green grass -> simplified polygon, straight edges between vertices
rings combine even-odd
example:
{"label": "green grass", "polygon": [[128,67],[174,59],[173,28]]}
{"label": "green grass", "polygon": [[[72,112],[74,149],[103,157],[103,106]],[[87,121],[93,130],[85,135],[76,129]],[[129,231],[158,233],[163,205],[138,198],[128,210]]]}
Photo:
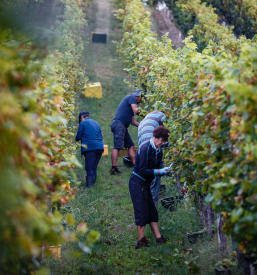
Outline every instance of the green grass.
{"label": "green grass", "polygon": [[[110,40],[121,38],[117,31],[119,22],[111,15],[110,34],[107,44],[93,44],[89,41],[85,47],[85,57],[83,61],[87,66],[87,74],[90,81],[100,81],[103,89],[103,99],[85,98],[83,94],[78,95],[77,102],[78,107],[77,114],[83,110],[89,111],[93,119],[99,122],[102,129],[104,141],[109,147],[109,156],[102,158],[98,167],[98,176],[95,186],[89,190],[80,188],[75,199],[68,204],[78,210],[75,215],[77,223],[84,220],[89,228],[100,232],[101,238],[94,246],[91,254],[85,254],[81,257],[64,257],[59,262],[49,258],[47,264],[53,274],[171,274],[175,275],[189,274],[189,266],[196,268],[200,265],[201,271],[195,274],[214,274],[214,265],[221,257],[218,252],[217,238],[208,238],[194,245],[188,243],[186,232],[200,228],[199,220],[195,218],[195,210],[190,200],[180,203],[176,211],[172,212],[165,210],[160,203],[158,208],[160,229],[162,234],[169,239],[168,244],[161,246],[156,246],[153,234],[147,225],[145,235],[150,238],[150,247],[137,250],[133,249],[137,240],[136,227],[134,221],[133,208],[129,193],[128,184],[132,169],[124,167],[120,158],[119,163],[122,176],[111,176],[109,172],[111,165],[110,153],[113,144],[110,126],[118,105],[125,95],[134,91],[123,82],[125,75],[117,56],[115,46]],[[94,16],[98,10],[95,2],[88,11],[89,16],[88,20],[89,24],[86,30],[86,39],[90,38],[90,32],[94,30],[97,20]],[[79,251],[78,245],[69,243],[62,247],[63,254],[69,250]],[[86,174],[85,169],[75,169],[79,181],[85,182]],[[175,187],[167,181],[166,196],[176,195]],[[137,128],[132,126],[128,129],[134,141],[137,141]],[[80,149],[76,155],[84,166],[84,161],[80,156]],[[192,251],[184,252],[183,248],[192,248]],[[161,181],[165,184],[165,178]]]}

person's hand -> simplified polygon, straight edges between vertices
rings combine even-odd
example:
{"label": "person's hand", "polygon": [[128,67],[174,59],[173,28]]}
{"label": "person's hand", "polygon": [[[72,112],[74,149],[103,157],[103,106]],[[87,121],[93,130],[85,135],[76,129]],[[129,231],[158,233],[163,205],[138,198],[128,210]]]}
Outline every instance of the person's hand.
{"label": "person's hand", "polygon": [[170,172],[170,167],[165,167],[161,169],[160,170],[160,174],[163,175],[164,175]]}
{"label": "person's hand", "polygon": [[162,176],[169,173],[170,172],[170,168],[169,167],[165,167],[160,169],[155,169],[154,171],[154,175],[161,176]]}

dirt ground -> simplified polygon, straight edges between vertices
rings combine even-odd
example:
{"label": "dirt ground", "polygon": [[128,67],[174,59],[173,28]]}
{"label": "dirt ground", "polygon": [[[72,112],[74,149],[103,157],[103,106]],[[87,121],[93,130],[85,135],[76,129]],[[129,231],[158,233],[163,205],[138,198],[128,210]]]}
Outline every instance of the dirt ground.
{"label": "dirt ground", "polygon": [[150,12],[151,29],[151,31],[157,34],[157,38],[160,39],[161,37],[161,35],[159,29],[159,23],[156,18],[155,15],[155,9],[156,11],[155,7],[153,7],[145,6],[145,9]]}
{"label": "dirt ground", "polygon": [[95,32],[101,32],[109,34],[110,26],[110,17],[111,5],[109,1],[103,0],[95,0],[96,4],[97,2],[98,7],[96,15],[97,20],[96,23]]}
{"label": "dirt ground", "polygon": [[[171,11],[163,11],[165,10],[160,11],[156,9],[152,9],[152,14],[153,12],[154,19],[157,23],[159,27],[159,32],[160,36],[162,36],[168,32],[169,33],[168,36],[170,38],[175,49],[184,46],[184,43],[182,42],[185,38],[185,37],[175,25],[173,21],[172,23],[170,19],[171,17]],[[152,18],[151,21],[153,20]]]}

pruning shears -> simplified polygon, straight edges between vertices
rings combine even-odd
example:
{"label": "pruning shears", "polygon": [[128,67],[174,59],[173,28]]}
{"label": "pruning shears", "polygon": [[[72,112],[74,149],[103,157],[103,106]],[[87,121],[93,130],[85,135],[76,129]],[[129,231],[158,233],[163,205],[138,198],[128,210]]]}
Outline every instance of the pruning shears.
{"label": "pruning shears", "polygon": [[171,171],[171,169],[173,165],[173,163],[172,163],[167,167],[169,168],[165,171],[167,172],[166,175],[169,175]]}

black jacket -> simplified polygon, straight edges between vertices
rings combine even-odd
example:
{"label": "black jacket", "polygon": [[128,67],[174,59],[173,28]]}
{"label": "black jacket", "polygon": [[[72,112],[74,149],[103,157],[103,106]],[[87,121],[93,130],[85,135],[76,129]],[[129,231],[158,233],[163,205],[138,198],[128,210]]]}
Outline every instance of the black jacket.
{"label": "black jacket", "polygon": [[153,145],[152,140],[149,141],[141,145],[137,151],[137,153],[135,163],[133,170],[134,174],[136,174],[142,179],[144,183],[142,184],[146,185],[150,186],[152,181],[154,178],[154,169],[158,169],[161,168],[163,154],[161,149],[157,149],[157,152]]}

